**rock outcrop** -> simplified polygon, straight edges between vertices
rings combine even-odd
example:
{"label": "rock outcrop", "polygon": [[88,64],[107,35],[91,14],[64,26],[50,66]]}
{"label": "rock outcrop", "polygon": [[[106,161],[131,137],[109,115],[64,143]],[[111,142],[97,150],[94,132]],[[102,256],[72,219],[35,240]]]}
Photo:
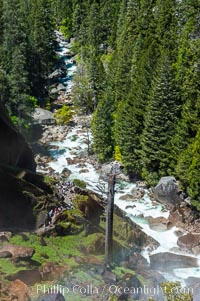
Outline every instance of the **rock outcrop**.
{"label": "rock outcrop", "polygon": [[42,225],[45,221],[45,213],[43,219],[39,218],[42,212],[47,213],[48,211],[48,206],[57,205],[61,200],[59,196],[52,186],[44,182],[44,177],[28,171],[23,169],[21,169],[5,166],[0,166],[0,231],[33,231]]}
{"label": "rock outcrop", "polygon": [[10,237],[11,239],[12,233],[11,232],[0,232],[0,242],[9,242]]}
{"label": "rock outcrop", "polygon": [[187,203],[185,202],[181,202],[180,204],[172,208],[171,212],[170,210],[169,220],[173,225],[179,228],[186,230],[191,233],[199,233],[200,225],[200,219],[199,212],[198,212]]}
{"label": "rock outcrop", "polygon": [[18,279],[14,280],[16,281],[13,281],[9,284],[0,283],[0,289],[1,287],[0,294],[1,300],[10,301],[31,301],[31,291],[25,283]]}
{"label": "rock outcrop", "polygon": [[69,130],[69,127],[65,125],[57,125],[53,124],[55,125],[46,125],[42,126],[42,130],[41,137],[39,137],[39,142],[43,145],[45,145],[49,143],[49,142],[56,141],[63,141],[67,134]]}
{"label": "rock outcrop", "polygon": [[55,124],[55,118],[53,117],[53,113],[47,110],[40,108],[36,108],[32,116],[33,118],[33,122],[36,124],[42,124],[44,125]]}
{"label": "rock outcrop", "polygon": [[99,170],[100,174],[100,178],[106,180],[107,180],[108,176],[108,174],[112,171],[113,173],[114,171],[117,176],[117,178],[122,180],[129,181],[129,180],[128,176],[124,175],[123,172],[123,167],[121,163],[117,161],[114,161],[108,164],[105,164],[101,165],[101,169]]}
{"label": "rock outcrop", "polygon": [[42,265],[42,266],[31,269],[21,270],[14,274],[8,275],[6,278],[7,280],[12,281],[19,279],[29,286],[33,286],[33,285],[41,283],[43,281],[53,281],[57,279],[61,279],[68,271],[69,269],[67,265],[60,265],[56,263],[52,262],[47,262]]}
{"label": "rock outcrop", "polygon": [[154,192],[154,196],[155,200],[160,202],[164,204],[165,205],[169,205],[173,206],[179,203],[181,199],[181,193],[175,178],[171,176],[166,176],[168,177],[162,177],[158,184],[155,188]]}
{"label": "rock outcrop", "polygon": [[188,233],[188,234],[181,236],[178,238],[177,244],[181,249],[192,250],[192,248],[193,248],[199,245],[200,243],[200,233],[199,235],[195,235],[191,233]]}
{"label": "rock outcrop", "polygon": [[12,281],[8,288],[7,295],[11,298],[7,300],[28,301],[30,301],[31,300],[30,295],[30,291],[27,285],[21,281],[17,279],[18,280]]}
{"label": "rock outcrop", "polygon": [[59,80],[57,79],[62,78],[66,76],[66,70],[61,69],[63,68],[59,68],[57,69],[48,76],[49,79]]}
{"label": "rock outcrop", "polygon": [[33,255],[35,251],[33,248],[29,247],[20,246],[12,245],[6,245],[1,248],[0,249],[0,255],[3,252],[9,252],[12,256],[13,258],[20,259],[30,259]]}
{"label": "rock outcrop", "polygon": [[23,136],[19,133],[10,120],[4,108],[2,103],[0,102],[0,142],[1,146],[0,151],[0,164],[2,164],[14,166],[21,168],[27,169],[33,171],[35,171],[36,167],[33,154],[31,149],[27,143],[26,142]]}
{"label": "rock outcrop", "polygon": [[196,258],[188,256],[183,255],[179,255],[172,253],[164,252],[166,253],[160,253],[151,255],[150,258],[150,265],[152,269],[157,269],[165,271],[170,271],[176,268],[185,268],[198,267],[198,261]]}
{"label": "rock outcrop", "polygon": [[170,228],[170,224],[167,218],[166,220],[164,217],[159,217],[155,218],[150,218],[148,219],[149,225],[152,230],[160,232],[168,230],[169,226]]}

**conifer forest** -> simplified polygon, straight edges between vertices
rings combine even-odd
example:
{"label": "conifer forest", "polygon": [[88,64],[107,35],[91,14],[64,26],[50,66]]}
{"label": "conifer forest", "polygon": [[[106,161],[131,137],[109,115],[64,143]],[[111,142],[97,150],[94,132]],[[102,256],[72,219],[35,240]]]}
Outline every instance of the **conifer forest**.
{"label": "conifer forest", "polygon": [[[200,0],[0,0],[0,232],[0,247],[0,299],[9,301],[10,287],[1,292],[1,288],[19,278],[31,287],[43,281],[52,281],[50,275],[55,267],[62,277],[66,272],[70,285],[84,279],[83,274],[98,282],[98,289],[114,280],[115,286],[133,282],[136,287],[150,282],[152,287],[158,283],[167,290],[162,300],[175,301],[192,301],[191,293],[180,292],[176,295],[170,294],[173,289],[180,290],[183,283],[169,282],[178,279],[200,291],[200,125]],[[147,300],[162,301],[157,296],[149,296],[144,299],[141,295],[120,298],[118,293],[110,294],[95,299],[93,290],[87,300]],[[106,235],[110,230],[109,255],[110,261],[106,263],[105,254]],[[29,278],[28,272],[40,273],[40,282]],[[25,252],[19,256],[13,255],[16,245],[22,248],[15,253]],[[110,228],[106,228],[109,222],[108,207],[112,210]],[[50,300],[50,299],[19,298],[11,300]],[[59,295],[51,301],[64,301]],[[110,189],[108,174],[113,180]],[[109,192],[113,203],[109,206]],[[72,296],[68,300],[80,301]]]}
{"label": "conifer forest", "polygon": [[134,179],[144,179],[151,185],[156,183],[161,176],[173,175],[180,180],[183,189],[191,198],[194,205],[200,209],[200,107],[200,5],[199,0],[149,0],[108,0],[104,1],[52,0],[12,0],[0,1],[0,28],[1,32],[0,45],[0,97],[5,104],[13,121],[21,126],[26,126],[27,113],[37,105],[45,107],[49,102],[47,75],[51,70],[56,58],[54,29],[59,26],[66,38],[74,37],[73,49],[78,55],[80,67],[75,77],[74,99],[86,114],[93,113],[92,128],[94,139],[93,149],[101,163],[114,159],[122,162],[127,173]]}

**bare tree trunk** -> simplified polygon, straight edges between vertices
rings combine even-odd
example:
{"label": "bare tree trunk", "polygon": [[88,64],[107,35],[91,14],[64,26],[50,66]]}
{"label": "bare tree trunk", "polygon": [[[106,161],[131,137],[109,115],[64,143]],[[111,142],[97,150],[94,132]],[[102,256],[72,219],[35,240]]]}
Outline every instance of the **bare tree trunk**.
{"label": "bare tree trunk", "polygon": [[114,203],[115,183],[115,174],[111,174],[109,175],[108,184],[108,196],[107,200],[108,200],[107,206],[106,223],[106,228],[105,247],[105,260],[107,265],[108,265],[112,262],[113,244],[113,219]]}

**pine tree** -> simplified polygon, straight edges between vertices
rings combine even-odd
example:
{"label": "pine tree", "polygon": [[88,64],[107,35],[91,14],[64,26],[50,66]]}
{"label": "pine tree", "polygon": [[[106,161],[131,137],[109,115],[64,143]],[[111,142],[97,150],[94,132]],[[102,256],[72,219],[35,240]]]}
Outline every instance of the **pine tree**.
{"label": "pine tree", "polygon": [[73,85],[72,94],[73,100],[76,106],[78,106],[81,110],[83,112],[87,114],[92,113],[94,110],[93,97],[93,93],[92,89],[90,85],[90,81],[87,69],[83,61],[79,63],[79,67],[74,77],[73,76],[73,81],[74,87]]}
{"label": "pine tree", "polygon": [[9,95],[9,89],[8,78],[6,74],[3,70],[0,70],[0,101],[6,103],[8,103]]}
{"label": "pine tree", "polygon": [[15,115],[18,119],[18,126],[20,127],[23,123],[23,119],[26,119],[27,114],[30,114],[32,109],[33,109],[33,103],[31,102],[30,95],[30,90],[28,82],[28,73],[26,69],[26,62],[22,49],[21,50],[20,47],[15,49],[15,51],[13,51],[12,62],[12,67],[11,72],[8,78],[9,78],[10,92],[10,99],[12,103],[11,110],[11,114]]}
{"label": "pine tree", "polygon": [[113,125],[112,122],[113,122],[112,117],[112,100],[105,96],[106,98],[100,100],[97,107],[95,112],[94,113],[92,123],[92,132],[94,137],[94,141],[93,146],[94,150],[97,154],[100,161],[103,162],[107,160],[112,157],[113,157],[113,145],[112,130],[111,130]]}
{"label": "pine tree", "polygon": [[[127,33],[130,37],[130,40],[126,46],[130,45],[130,41],[134,41],[132,48],[132,54],[125,52],[131,57],[130,64],[124,66],[129,69],[125,74],[125,79],[128,78],[124,85],[125,89],[120,91],[122,99],[116,109],[114,130],[115,144],[120,150],[122,158],[122,161],[128,173],[138,177],[141,173],[141,168],[140,151],[141,147],[140,138],[143,127],[143,119],[145,107],[148,103],[149,93],[151,86],[152,77],[156,66],[156,60],[158,55],[156,52],[158,48],[153,39],[153,35],[156,27],[152,25],[154,20],[152,13],[153,2],[147,5],[143,2],[140,8],[130,0],[128,8],[127,15],[130,21]],[[135,19],[131,20],[131,12],[130,8],[133,9],[134,6],[135,12]],[[147,25],[147,21],[144,15],[147,17],[148,13],[151,21]],[[125,69],[121,72],[122,80],[124,80],[124,76],[123,76]]]}
{"label": "pine tree", "polygon": [[188,176],[190,167],[192,160],[191,156],[193,144],[199,128],[200,106],[200,73],[199,62],[200,54],[199,50],[200,44],[199,34],[198,33],[200,29],[198,19],[200,9],[196,1],[182,1],[179,8],[180,22],[180,45],[176,65],[176,76],[180,87],[182,103],[181,117],[176,130],[176,134],[173,140],[173,155],[177,162],[176,171],[176,176],[180,179],[185,190],[191,184]]}
{"label": "pine tree", "polygon": [[169,59],[167,55],[161,61],[157,75],[154,80],[152,92],[148,106],[144,124],[144,129],[142,137],[142,154],[141,158],[143,163],[143,176],[150,182],[155,184],[158,179],[158,177],[170,174],[171,156],[170,157],[171,147],[171,140],[175,133],[175,128],[178,121],[180,108],[180,104],[178,96],[178,92],[172,67]]}
{"label": "pine tree", "polygon": [[54,29],[52,12],[51,11],[50,0],[35,0],[31,2],[31,8],[29,22],[31,30],[29,37],[30,47],[29,68],[32,68],[30,75],[31,87],[32,93],[39,101],[41,106],[44,102],[44,98],[47,94],[47,88],[46,90],[47,82],[47,76],[51,70],[53,65],[54,59],[54,51],[55,47],[54,42]]}
{"label": "pine tree", "polygon": [[139,155],[140,137],[141,127],[135,108],[129,100],[125,102],[123,101],[118,103],[117,114],[116,112],[115,121],[114,134],[116,147],[119,149],[124,167],[128,174],[135,178],[139,176],[141,170],[140,167],[140,159]]}
{"label": "pine tree", "polygon": [[189,186],[187,190],[190,197],[191,197],[192,203],[199,211],[200,209],[200,181],[199,177],[200,165],[200,127],[199,125],[199,129],[192,145],[190,155],[192,155],[191,165],[189,166],[188,182]]}
{"label": "pine tree", "polygon": [[72,22],[72,27],[74,36],[78,38],[79,40],[79,37],[81,26],[83,19],[83,12],[80,5],[78,4],[77,3],[73,11]]}
{"label": "pine tree", "polygon": [[23,124],[25,117],[30,112],[33,107],[32,103],[30,100],[30,90],[28,80],[27,57],[27,40],[25,28],[26,27],[23,12],[20,1],[14,0],[16,1],[8,1],[4,2],[4,12],[3,16],[4,28],[3,49],[4,63],[4,68],[7,74],[8,83],[10,94],[7,100],[6,105],[9,111],[10,115],[16,116],[16,121],[19,127]]}
{"label": "pine tree", "polygon": [[0,0],[0,57],[1,55],[1,47],[3,40],[3,22],[2,18],[3,14],[3,0]]}

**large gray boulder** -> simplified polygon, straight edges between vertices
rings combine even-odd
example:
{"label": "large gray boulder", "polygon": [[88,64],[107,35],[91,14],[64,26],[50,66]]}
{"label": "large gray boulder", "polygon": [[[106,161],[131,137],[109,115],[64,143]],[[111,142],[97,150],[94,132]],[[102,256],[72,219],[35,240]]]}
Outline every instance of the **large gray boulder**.
{"label": "large gray boulder", "polygon": [[108,177],[108,176],[110,173],[114,173],[117,177],[117,178],[125,181],[129,181],[129,177],[124,174],[123,173],[123,167],[121,163],[117,161],[114,161],[108,164],[104,164],[102,165],[100,171],[99,169],[100,175],[100,179],[103,179],[107,181]]}
{"label": "large gray boulder", "polygon": [[65,77],[66,73],[65,75],[65,71],[60,68],[57,69],[48,76],[49,79],[56,79],[60,78]]}
{"label": "large gray boulder", "polygon": [[55,119],[52,112],[49,111],[41,108],[36,108],[32,116],[33,118],[33,123],[36,124],[41,124],[46,125],[55,124]]}
{"label": "large gray boulder", "polygon": [[198,260],[195,258],[190,256],[174,254],[174,253],[165,252],[163,253],[157,253],[150,256],[150,267],[153,269],[159,269],[165,271],[170,271],[177,268],[187,268],[198,267]]}
{"label": "large gray boulder", "polygon": [[181,201],[181,192],[179,188],[178,184],[174,176],[167,176],[166,177],[162,177],[157,185],[154,190],[154,199],[164,204],[165,205],[170,205],[174,206]]}
{"label": "large gray boulder", "polygon": [[112,172],[112,171],[116,174],[120,174],[122,171],[122,167],[121,163],[118,162],[118,161],[114,161],[108,164],[103,164],[101,167],[101,171],[100,171],[102,175],[106,175],[106,176]]}
{"label": "large gray boulder", "polygon": [[58,92],[62,91],[66,91],[66,87],[61,83],[59,84],[58,84],[57,88]]}

